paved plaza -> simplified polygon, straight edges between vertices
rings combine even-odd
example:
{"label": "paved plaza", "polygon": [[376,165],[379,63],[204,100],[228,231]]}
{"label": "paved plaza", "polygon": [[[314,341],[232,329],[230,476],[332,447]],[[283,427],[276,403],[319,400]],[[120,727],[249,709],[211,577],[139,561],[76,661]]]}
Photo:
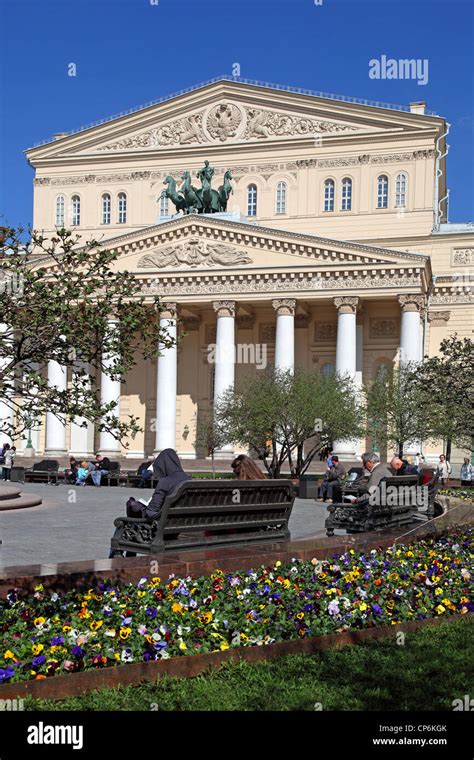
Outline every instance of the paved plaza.
{"label": "paved plaza", "polygon": [[[43,503],[37,507],[0,512],[1,567],[16,565],[55,563],[108,558],[114,519],[125,514],[125,504],[130,495],[134,495],[138,498],[149,498],[153,490],[119,487],[103,487],[99,489],[89,486],[84,488],[65,485],[53,486],[38,484],[19,484],[23,493],[35,493],[42,497]],[[313,500],[296,498],[289,526],[292,539],[314,536],[325,536],[324,523],[327,513],[326,508]]]}

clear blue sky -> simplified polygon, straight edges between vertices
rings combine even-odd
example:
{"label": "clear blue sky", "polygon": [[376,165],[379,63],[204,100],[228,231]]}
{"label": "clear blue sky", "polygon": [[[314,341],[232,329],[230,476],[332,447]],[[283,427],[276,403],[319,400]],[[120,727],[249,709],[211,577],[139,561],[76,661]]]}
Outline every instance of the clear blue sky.
{"label": "clear blue sky", "polygon": [[[426,99],[429,108],[445,118],[453,125],[449,136],[448,185],[451,189],[450,221],[473,221],[474,175],[474,45],[472,0],[372,0],[323,0],[318,7],[313,0],[177,0],[141,0],[0,0],[1,50],[0,55],[2,95],[0,101],[0,208],[4,223],[28,225],[32,218],[32,172],[22,151],[56,132],[74,129],[224,73],[231,74],[233,63],[240,63],[242,77],[399,104]],[[429,59],[429,80],[425,86],[410,80],[380,80],[368,78],[369,60],[382,57]],[[66,69],[71,61],[77,65],[77,77],[69,77]]]}

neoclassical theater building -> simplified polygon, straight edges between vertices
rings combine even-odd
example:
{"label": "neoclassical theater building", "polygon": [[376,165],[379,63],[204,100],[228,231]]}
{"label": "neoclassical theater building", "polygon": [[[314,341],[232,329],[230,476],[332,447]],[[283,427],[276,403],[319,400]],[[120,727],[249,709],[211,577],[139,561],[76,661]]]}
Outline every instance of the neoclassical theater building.
{"label": "neoclassical theater building", "polygon": [[[141,459],[172,445],[182,458],[193,458],[197,417],[211,408],[214,398],[244,373],[258,372],[257,359],[283,367],[299,366],[318,373],[349,372],[358,384],[374,378],[380,367],[404,358],[415,361],[438,352],[440,341],[448,335],[473,336],[474,312],[470,273],[474,258],[474,225],[447,223],[447,120],[426,110],[424,102],[393,106],[226,77],[222,77],[139,109],[69,133],[58,133],[49,141],[25,152],[34,170],[34,228],[53,234],[57,225],[75,229],[84,241],[93,237],[119,253],[116,266],[133,272],[142,282],[145,295],[159,295],[167,305],[162,321],[180,340],[157,360],[136,367],[122,383],[102,383],[103,400],[120,398],[121,415],[136,414],[144,430],[123,449],[111,436],[47,418],[35,434],[33,446],[44,455],[88,455],[100,449],[115,458]],[[229,169],[233,191],[221,213],[177,213],[171,200],[161,195],[165,186],[181,188],[183,172],[189,171],[193,185],[206,159],[214,170],[212,185],[217,191]],[[337,444],[341,455],[350,460],[372,442],[363,440]],[[51,364],[50,381],[59,386],[69,380],[60,367]],[[209,361],[209,345],[217,345],[214,364]],[[435,457],[440,447],[425,450],[427,457]],[[454,452],[453,461],[459,461],[464,452]]]}

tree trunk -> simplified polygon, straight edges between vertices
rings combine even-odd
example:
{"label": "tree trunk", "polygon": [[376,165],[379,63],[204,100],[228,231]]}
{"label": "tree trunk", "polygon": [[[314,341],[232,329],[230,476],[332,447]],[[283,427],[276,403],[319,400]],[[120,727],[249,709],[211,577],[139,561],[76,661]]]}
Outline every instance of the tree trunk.
{"label": "tree trunk", "polygon": [[214,449],[211,453],[211,457],[212,475],[213,479],[215,479],[215,468],[214,453]]}
{"label": "tree trunk", "polygon": [[447,438],[446,443],[446,451],[445,455],[446,461],[450,462],[451,456],[452,442],[451,438]]}

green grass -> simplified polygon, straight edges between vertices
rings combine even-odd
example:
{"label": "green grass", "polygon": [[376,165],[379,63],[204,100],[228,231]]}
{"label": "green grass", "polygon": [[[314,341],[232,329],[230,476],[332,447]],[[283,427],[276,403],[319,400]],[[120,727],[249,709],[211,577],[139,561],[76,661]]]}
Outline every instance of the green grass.
{"label": "green grass", "polygon": [[404,646],[397,643],[396,634],[388,638],[310,655],[293,655],[255,664],[239,663],[222,667],[195,678],[164,678],[154,683],[145,683],[139,686],[106,689],[87,696],[59,701],[25,699],[25,710],[70,710],[147,711],[154,709],[165,711],[264,710],[314,710],[317,702],[326,710],[452,710],[452,700],[474,693],[474,616],[406,634]]}

